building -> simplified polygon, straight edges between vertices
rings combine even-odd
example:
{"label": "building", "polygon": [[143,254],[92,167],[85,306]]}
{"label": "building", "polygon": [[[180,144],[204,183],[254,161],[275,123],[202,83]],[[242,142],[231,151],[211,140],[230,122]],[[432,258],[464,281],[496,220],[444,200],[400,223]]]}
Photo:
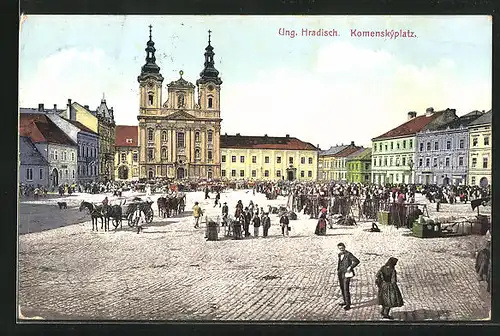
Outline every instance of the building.
{"label": "building", "polygon": [[425,114],[418,116],[415,111],[408,112],[408,120],[404,123],[379,136],[372,139],[372,183],[380,184],[414,183],[414,175],[416,136],[418,132],[429,129],[430,130],[456,119],[457,117],[453,108],[435,112],[431,106],[426,110]]}
{"label": "building", "polygon": [[339,152],[348,147],[348,145],[335,145],[337,146],[332,146],[327,150],[320,151],[318,155],[318,180],[325,181],[334,180],[334,173],[335,175],[334,165],[335,159],[333,155],[337,154]]}
{"label": "building", "polygon": [[52,122],[44,111],[43,105],[41,103],[38,113],[25,113],[21,110],[19,124],[19,135],[29,137],[39,152],[48,163],[49,181],[49,186],[54,188],[65,183],[72,184],[77,181],[77,144]]}
{"label": "building", "polygon": [[170,82],[167,86],[167,99],[163,102],[162,95],[162,84],[164,79],[160,72],[160,67],[156,64],[155,49],[150,27],[150,34],[146,49],[146,62],[142,67],[138,77],[140,97],[138,118],[139,124],[139,178],[147,178],[164,177],[181,179],[194,177],[209,178],[220,178],[220,120],[220,93],[222,81],[214,65],[214,54],[209,32],[208,45],[205,49],[205,62],[199,78],[196,82],[196,86],[184,79],[182,69],[178,80]]}
{"label": "building", "polygon": [[361,147],[355,145],[353,141],[348,145],[334,146],[329,149],[325,151],[321,151],[319,155],[321,159],[320,164],[320,168],[319,179],[324,180],[343,181],[347,181],[347,156],[361,149]]}
{"label": "building", "polygon": [[490,110],[469,124],[469,155],[468,176],[470,185],[478,185],[482,187],[486,187],[491,183],[492,161],[492,111]]}
{"label": "building", "polygon": [[50,119],[75,142],[78,144],[77,159],[77,181],[82,184],[97,181],[98,177],[99,157],[99,135],[78,121],[66,119],[57,113],[47,113],[47,117]]}
{"label": "building", "polygon": [[467,184],[468,158],[469,142],[468,125],[481,116],[484,112],[473,111],[450,122],[442,125],[433,130],[428,130],[417,132],[416,136],[415,173],[415,183],[420,184],[430,184],[449,185],[447,184],[462,185]]}
{"label": "building", "polygon": [[83,174],[88,173],[90,168],[91,178],[96,172],[99,180],[104,181],[112,180],[114,176],[114,167],[115,129],[114,112],[112,107],[108,109],[105,98],[104,96],[99,106],[93,112],[88,105],[82,105],[69,99],[67,108],[59,115],[72,122],[79,122],[75,125],[82,125],[91,131],[98,134],[98,146],[96,150],[90,149],[93,145],[91,141],[87,141],[87,146],[92,153],[97,155],[95,160],[93,156],[83,158]]}
{"label": "building", "polygon": [[238,180],[242,179],[253,180],[290,180],[309,181],[316,180],[317,176],[317,168],[318,148],[309,143],[304,142],[294,137],[290,137],[288,134],[284,137],[256,136],[243,136],[238,133],[235,135],[229,135],[225,134],[220,137],[221,158],[221,176],[223,180]]}
{"label": "building", "polygon": [[138,133],[138,126],[116,125],[116,132],[115,155],[114,172],[116,181],[124,181],[139,180],[139,156]]}
{"label": "building", "polygon": [[39,186],[37,185],[49,187],[48,179],[49,165],[46,159],[44,158],[30,138],[26,136],[20,136],[19,143],[19,165],[20,163],[19,172],[19,183],[26,185]]}
{"label": "building", "polygon": [[362,148],[347,156],[347,182],[352,183],[369,183],[371,180],[371,148]]}

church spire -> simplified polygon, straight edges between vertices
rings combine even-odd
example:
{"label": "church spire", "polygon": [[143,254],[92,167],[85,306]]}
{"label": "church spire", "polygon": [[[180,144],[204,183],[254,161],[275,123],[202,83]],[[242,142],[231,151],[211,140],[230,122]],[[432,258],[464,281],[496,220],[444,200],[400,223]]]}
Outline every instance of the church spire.
{"label": "church spire", "polygon": [[155,44],[152,38],[152,25],[149,25],[149,39],[146,46],[145,50],[146,52],[145,65],[143,65],[141,69],[141,73],[138,79],[140,81],[149,75],[152,75],[160,80],[164,80],[160,73],[160,67],[156,63],[156,59],[155,54],[156,50],[154,46]]}
{"label": "church spire", "polygon": [[200,79],[197,80],[197,84],[203,84],[208,82],[212,82],[218,85],[222,84],[222,80],[219,77],[219,72],[215,69],[214,64],[214,54],[213,49],[214,49],[211,45],[211,30],[209,30],[208,42],[208,46],[205,48],[205,52],[204,56],[205,56],[204,68],[200,74]]}

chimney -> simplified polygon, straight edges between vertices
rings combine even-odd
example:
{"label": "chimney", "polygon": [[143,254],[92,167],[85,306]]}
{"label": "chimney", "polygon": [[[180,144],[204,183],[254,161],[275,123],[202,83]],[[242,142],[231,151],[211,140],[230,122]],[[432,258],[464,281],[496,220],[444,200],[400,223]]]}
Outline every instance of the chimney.
{"label": "chimney", "polygon": [[89,110],[89,105],[84,105],[84,108],[88,110]]}
{"label": "chimney", "polygon": [[264,137],[267,137],[269,135],[265,134]]}
{"label": "chimney", "polygon": [[433,107],[430,107],[426,109],[426,116],[431,116],[434,112],[434,111]]}
{"label": "chimney", "polygon": [[68,99],[68,106],[71,106],[72,102],[72,100],[70,99]]}
{"label": "chimney", "polygon": [[43,112],[44,110],[44,104],[42,103],[41,102],[38,106],[38,110],[39,112]]}
{"label": "chimney", "polygon": [[240,136],[240,133],[236,133],[236,136]]}
{"label": "chimney", "polygon": [[54,104],[54,111],[58,110],[57,109],[57,104]]}
{"label": "chimney", "polygon": [[289,134],[286,134],[286,138],[289,138]]}
{"label": "chimney", "polygon": [[355,146],[355,145],[354,141],[351,141],[351,146]]}
{"label": "chimney", "polygon": [[413,111],[409,111],[411,112],[408,112],[408,120],[410,120],[416,117],[417,113],[418,112]]}

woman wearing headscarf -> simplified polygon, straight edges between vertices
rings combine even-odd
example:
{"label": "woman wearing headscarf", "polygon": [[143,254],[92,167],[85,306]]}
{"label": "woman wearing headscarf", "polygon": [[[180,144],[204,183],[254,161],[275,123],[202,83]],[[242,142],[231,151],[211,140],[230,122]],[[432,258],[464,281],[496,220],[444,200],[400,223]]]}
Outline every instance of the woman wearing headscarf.
{"label": "woman wearing headscarf", "polygon": [[398,261],[398,258],[391,257],[383,267],[377,272],[376,277],[376,283],[378,287],[378,304],[382,306],[381,314],[383,318],[392,319],[392,318],[389,314],[390,309],[394,307],[400,307],[404,304],[402,296],[398,286],[397,285],[397,277],[395,267]]}

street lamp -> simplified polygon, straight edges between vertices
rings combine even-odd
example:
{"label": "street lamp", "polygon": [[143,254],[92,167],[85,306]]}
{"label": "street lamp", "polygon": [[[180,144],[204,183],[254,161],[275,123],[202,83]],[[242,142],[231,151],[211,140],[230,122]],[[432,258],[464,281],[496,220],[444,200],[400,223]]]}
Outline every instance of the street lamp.
{"label": "street lamp", "polygon": [[413,173],[412,175],[414,164],[414,162],[412,158],[410,158],[408,162],[408,164],[410,171],[410,183],[413,184],[414,184]]}

